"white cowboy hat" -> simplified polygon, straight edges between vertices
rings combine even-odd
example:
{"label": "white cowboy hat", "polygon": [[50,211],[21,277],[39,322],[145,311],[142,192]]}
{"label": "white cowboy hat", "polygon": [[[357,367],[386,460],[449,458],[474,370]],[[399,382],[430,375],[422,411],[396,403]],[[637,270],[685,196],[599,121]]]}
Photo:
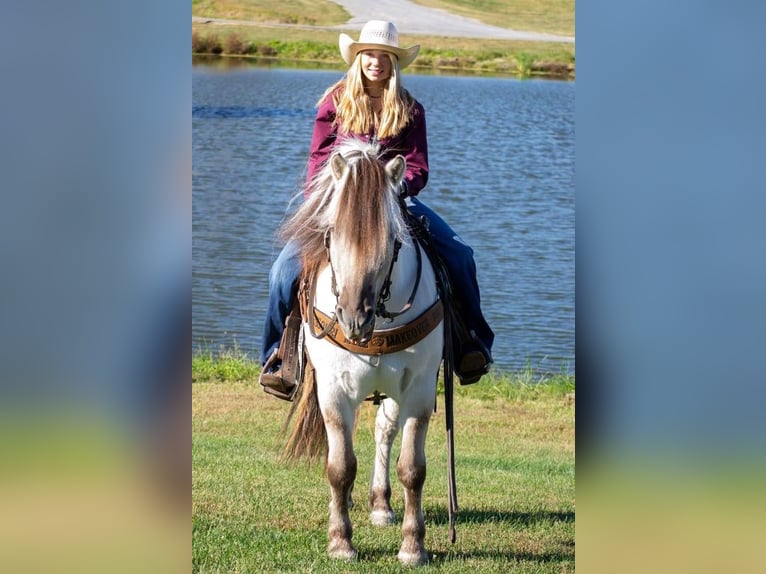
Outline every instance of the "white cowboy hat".
{"label": "white cowboy hat", "polygon": [[382,50],[395,54],[398,58],[400,70],[405,68],[413,62],[419,52],[420,44],[407,48],[400,48],[398,44],[398,31],[392,22],[372,20],[366,23],[361,30],[358,43],[354,41],[351,37],[344,33],[339,35],[339,46],[342,58],[350,66],[359,51],[373,49]]}

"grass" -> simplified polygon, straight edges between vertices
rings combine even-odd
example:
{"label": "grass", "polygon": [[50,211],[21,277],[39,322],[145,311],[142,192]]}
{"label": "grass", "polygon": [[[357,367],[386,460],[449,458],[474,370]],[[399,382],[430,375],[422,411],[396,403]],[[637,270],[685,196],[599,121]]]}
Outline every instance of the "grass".
{"label": "grass", "polygon": [[415,2],[428,7],[442,9],[454,14],[478,20],[490,25],[517,30],[539,32],[565,36],[575,36],[575,0],[515,0],[511,2],[504,0],[415,0]]}
{"label": "grass", "polygon": [[[263,393],[257,383],[257,366],[240,351],[221,357],[213,353],[197,353],[193,367],[192,406],[193,572],[405,572],[396,559],[401,534],[399,527],[375,528],[368,523],[366,505],[367,478],[372,468],[374,408],[370,402],[361,407],[355,445],[359,466],[354,508],[351,513],[360,560],[355,564],[338,563],[326,557],[328,485],[321,466],[280,464],[280,429],[290,405]],[[427,439],[428,475],[425,487],[426,545],[432,560],[424,571],[463,572],[574,572],[574,431],[573,376],[544,377],[527,372],[512,376],[487,377],[475,385],[457,388],[455,410],[457,482],[459,507],[456,544],[448,543],[446,443],[443,399],[439,399]],[[400,518],[404,504],[394,471],[392,505]],[[215,368],[218,363],[240,362],[241,369]]]}
{"label": "grass", "polygon": [[192,381],[223,382],[221,381],[238,382],[246,381],[255,382],[260,372],[260,366],[248,358],[246,354],[237,347],[233,349],[221,349],[217,354],[210,350],[197,351],[192,358]]}
{"label": "grass", "polygon": [[[488,400],[500,399],[509,400],[533,400],[543,397],[551,396],[558,397],[567,396],[575,391],[575,383],[574,376],[563,373],[540,373],[529,364],[524,370],[512,373],[498,373],[495,369],[481,379],[481,384],[466,386],[455,385],[456,395]],[[259,362],[241,349],[235,340],[232,348],[222,346],[216,351],[204,346],[196,350],[192,358],[192,382],[197,383],[226,382],[237,382],[256,385],[261,368]],[[440,376],[438,389],[441,395],[443,391],[443,381]]]}
{"label": "grass", "polygon": [[300,24],[316,26],[341,24],[349,19],[350,15],[337,3],[326,0],[192,0],[192,12],[193,16],[224,19],[245,20],[286,24]]}
{"label": "grass", "polygon": [[[244,25],[209,23],[192,23],[192,53],[324,63],[346,69],[337,48],[338,32],[333,30],[273,27],[272,23],[290,23],[320,26],[338,25],[348,20],[348,14],[335,12],[338,5],[331,2],[296,1],[285,3],[274,1],[235,1],[213,2],[201,0],[192,4],[193,16],[251,20],[265,25]],[[412,71],[445,70],[476,73],[486,73],[527,77],[537,76],[573,79],[575,70],[575,48],[573,44],[540,42],[418,36],[401,34],[400,44],[421,44],[421,52],[412,67]],[[448,3],[451,11],[497,25],[532,31],[574,35],[574,3],[570,0],[525,0],[521,5],[496,2],[483,2],[468,11],[469,2],[441,2],[444,8]],[[516,12],[535,14],[535,18],[520,18]]]}

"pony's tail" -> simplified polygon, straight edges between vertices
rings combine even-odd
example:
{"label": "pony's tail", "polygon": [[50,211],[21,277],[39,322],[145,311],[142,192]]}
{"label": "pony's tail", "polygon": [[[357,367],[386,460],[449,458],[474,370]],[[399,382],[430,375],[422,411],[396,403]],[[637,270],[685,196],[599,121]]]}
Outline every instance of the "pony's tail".
{"label": "pony's tail", "polygon": [[327,437],[323,418],[319,407],[313,366],[307,364],[303,382],[297,392],[297,396],[291,406],[282,430],[282,436],[286,435],[292,423],[292,429],[283,450],[282,461],[295,461],[304,458],[314,463],[322,455],[326,453],[327,447]]}

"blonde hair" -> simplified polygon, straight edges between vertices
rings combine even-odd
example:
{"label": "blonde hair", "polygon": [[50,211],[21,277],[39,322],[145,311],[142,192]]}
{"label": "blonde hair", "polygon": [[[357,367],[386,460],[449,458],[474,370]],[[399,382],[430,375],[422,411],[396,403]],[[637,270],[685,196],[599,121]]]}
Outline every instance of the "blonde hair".
{"label": "blonde hair", "polygon": [[336,108],[335,124],[342,133],[366,134],[373,132],[380,138],[392,137],[402,131],[410,121],[415,103],[414,98],[401,86],[398,59],[395,55],[387,53],[391,63],[391,75],[384,89],[382,100],[382,109],[379,115],[374,112],[371,100],[364,90],[360,51],[356,56],[345,76],[327,89],[317,103],[318,106],[331,94]]}

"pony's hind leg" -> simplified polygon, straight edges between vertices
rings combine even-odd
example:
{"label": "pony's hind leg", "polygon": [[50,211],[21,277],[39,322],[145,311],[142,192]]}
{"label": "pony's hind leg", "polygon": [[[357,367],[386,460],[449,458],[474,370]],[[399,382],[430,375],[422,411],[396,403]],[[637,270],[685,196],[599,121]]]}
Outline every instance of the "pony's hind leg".
{"label": "pony's hind leg", "polygon": [[398,478],[404,487],[405,501],[405,508],[402,523],[402,530],[403,538],[398,557],[403,564],[410,565],[422,565],[428,561],[428,556],[423,543],[425,532],[425,524],[422,508],[422,491],[426,476],[425,441],[430,417],[429,413],[416,418],[409,418],[404,425],[402,440],[402,449],[397,465]]}
{"label": "pony's hind leg", "polygon": [[398,431],[399,423],[399,408],[396,402],[390,399],[385,399],[378,408],[375,426],[375,437],[376,449],[369,497],[370,517],[371,523],[380,527],[396,523],[396,517],[390,505],[391,489],[389,475],[389,471],[392,445]]}
{"label": "pony's hind leg", "polygon": [[328,442],[327,474],[331,489],[331,494],[328,536],[328,553],[332,558],[353,559],[357,558],[357,552],[352,545],[352,527],[349,515],[349,501],[357,470],[357,462],[353,449],[352,440],[353,414],[349,417],[344,417],[336,412],[330,413],[323,411]]}

